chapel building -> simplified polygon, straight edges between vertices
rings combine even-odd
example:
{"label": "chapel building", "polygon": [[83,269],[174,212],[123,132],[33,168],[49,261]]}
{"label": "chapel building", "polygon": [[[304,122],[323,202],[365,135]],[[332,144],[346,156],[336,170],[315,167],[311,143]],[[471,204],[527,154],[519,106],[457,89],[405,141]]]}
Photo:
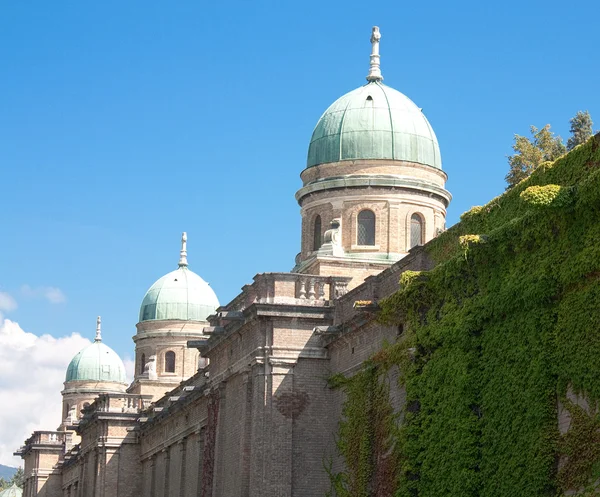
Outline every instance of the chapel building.
{"label": "chapel building", "polygon": [[[433,267],[421,247],[445,229],[446,209],[450,201],[436,135],[420,108],[399,91],[383,84],[379,54],[380,30],[374,26],[371,37],[372,50],[366,84],[340,97],[320,116],[310,141],[306,167],[301,173],[302,186],[296,194],[302,217],[301,248],[291,273],[259,273],[231,302],[221,306],[212,288],[187,266],[187,236],[184,232],[178,266],[153,284],[142,300],[135,337],[135,368],[133,382],[127,386],[122,360],[102,342],[99,317],[95,341],[75,356],[67,371],[64,385],[62,418],[56,431],[36,431],[17,452],[25,460],[25,497],[305,497],[325,495],[331,486],[326,468],[337,471],[342,463],[336,452],[335,435],[341,415],[343,393],[329,388],[327,379],[337,373],[351,375],[386,342],[398,340],[399,328],[378,324],[366,304],[396,292],[400,273],[405,270],[425,270]],[[402,391],[392,391],[393,408],[402,408]]]}

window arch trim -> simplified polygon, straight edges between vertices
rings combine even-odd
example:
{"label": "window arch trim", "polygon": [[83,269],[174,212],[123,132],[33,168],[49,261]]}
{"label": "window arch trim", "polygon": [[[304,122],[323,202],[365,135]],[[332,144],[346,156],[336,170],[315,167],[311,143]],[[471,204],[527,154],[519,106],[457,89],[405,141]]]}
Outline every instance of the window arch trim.
{"label": "window arch trim", "polygon": [[322,244],[322,220],[320,215],[316,215],[313,221],[313,236],[312,243],[313,241],[312,251],[318,251]]}
{"label": "window arch trim", "polygon": [[356,228],[357,226],[356,235],[357,245],[362,246],[376,246],[376,215],[374,211],[368,208],[358,211],[356,219]]}
{"label": "window arch trim", "polygon": [[417,246],[425,244],[425,217],[419,212],[413,212],[408,219],[408,224],[407,228],[408,236],[408,246],[409,250]]}
{"label": "window arch trim", "polygon": [[175,367],[176,355],[174,351],[170,350],[166,352],[165,351],[164,360],[164,372],[167,373],[175,373]]}

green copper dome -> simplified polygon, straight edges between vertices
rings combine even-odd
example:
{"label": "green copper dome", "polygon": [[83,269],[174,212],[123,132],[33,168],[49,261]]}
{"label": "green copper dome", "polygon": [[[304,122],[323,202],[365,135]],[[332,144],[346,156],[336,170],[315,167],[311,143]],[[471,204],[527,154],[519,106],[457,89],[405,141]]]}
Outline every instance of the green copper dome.
{"label": "green copper dome", "polygon": [[126,383],[126,375],[124,363],[118,355],[109,347],[102,343],[101,339],[100,324],[100,318],[98,318],[98,322],[95,341],[75,355],[68,366],[65,381],[94,381]]}
{"label": "green copper dome", "polygon": [[206,281],[185,266],[181,266],[176,270],[167,274],[154,283],[145,295],[141,306],[139,320],[143,321],[154,320],[178,320],[203,321],[219,307],[219,302],[215,293]]}
{"label": "green copper dome", "polygon": [[12,485],[12,486],[2,491],[0,491],[0,497],[22,497],[23,493],[22,489],[15,484]]}
{"label": "green copper dome", "polygon": [[205,321],[220,305],[216,295],[208,283],[195,273],[188,269],[187,254],[187,233],[183,232],[181,240],[182,244],[180,253],[179,268],[169,273],[158,280],[152,285],[145,295],[140,308],[139,321],[164,320]]}
{"label": "green copper dome", "polygon": [[313,133],[308,152],[307,167],[325,163],[359,159],[385,159],[415,162],[441,169],[441,156],[436,136],[424,114],[408,97],[376,80],[354,90],[341,97],[328,108],[318,122]]}

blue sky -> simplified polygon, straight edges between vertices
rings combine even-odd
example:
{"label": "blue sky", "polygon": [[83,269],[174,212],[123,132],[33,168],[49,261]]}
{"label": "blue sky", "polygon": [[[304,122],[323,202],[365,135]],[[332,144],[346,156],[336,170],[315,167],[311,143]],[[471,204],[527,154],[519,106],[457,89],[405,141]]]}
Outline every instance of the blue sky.
{"label": "blue sky", "polygon": [[364,2],[348,1],[259,2],[145,2],[5,2],[0,9],[0,169],[2,181],[0,291],[12,296],[17,307],[3,313],[26,331],[58,337],[78,332],[92,339],[97,315],[102,315],[105,341],[123,356],[132,356],[138,309],[145,291],[159,277],[177,267],[180,231],[188,231],[189,266],[212,285],[223,304],[230,301],[257,272],[290,270],[299,247],[300,210],[294,199],[313,127],[324,110],[341,95],[364,83],[368,69],[371,25],[380,25],[384,82],[406,94],[423,110],[437,133],[453,199],[447,219],[451,226],[463,211],[501,194],[514,132],[526,135],[530,126],[549,124],[566,139],[570,117],[585,108],[600,122],[598,43],[599,2]]}

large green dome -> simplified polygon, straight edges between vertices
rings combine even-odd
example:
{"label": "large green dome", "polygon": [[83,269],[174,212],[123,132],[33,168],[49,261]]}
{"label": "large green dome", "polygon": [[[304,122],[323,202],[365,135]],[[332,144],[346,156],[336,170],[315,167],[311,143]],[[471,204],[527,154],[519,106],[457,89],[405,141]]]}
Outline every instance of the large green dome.
{"label": "large green dome", "polygon": [[367,84],[347,93],[332,104],[321,117],[314,130],[309,147],[307,167],[346,160],[365,159],[383,159],[416,162],[441,169],[441,156],[436,136],[425,115],[408,97],[378,81],[372,81]]}
{"label": "large green dome", "polygon": [[68,366],[65,381],[94,381],[126,383],[126,375],[124,363],[118,355],[109,347],[102,343],[100,331],[100,318],[98,318],[98,324],[95,341],[75,355]]}

